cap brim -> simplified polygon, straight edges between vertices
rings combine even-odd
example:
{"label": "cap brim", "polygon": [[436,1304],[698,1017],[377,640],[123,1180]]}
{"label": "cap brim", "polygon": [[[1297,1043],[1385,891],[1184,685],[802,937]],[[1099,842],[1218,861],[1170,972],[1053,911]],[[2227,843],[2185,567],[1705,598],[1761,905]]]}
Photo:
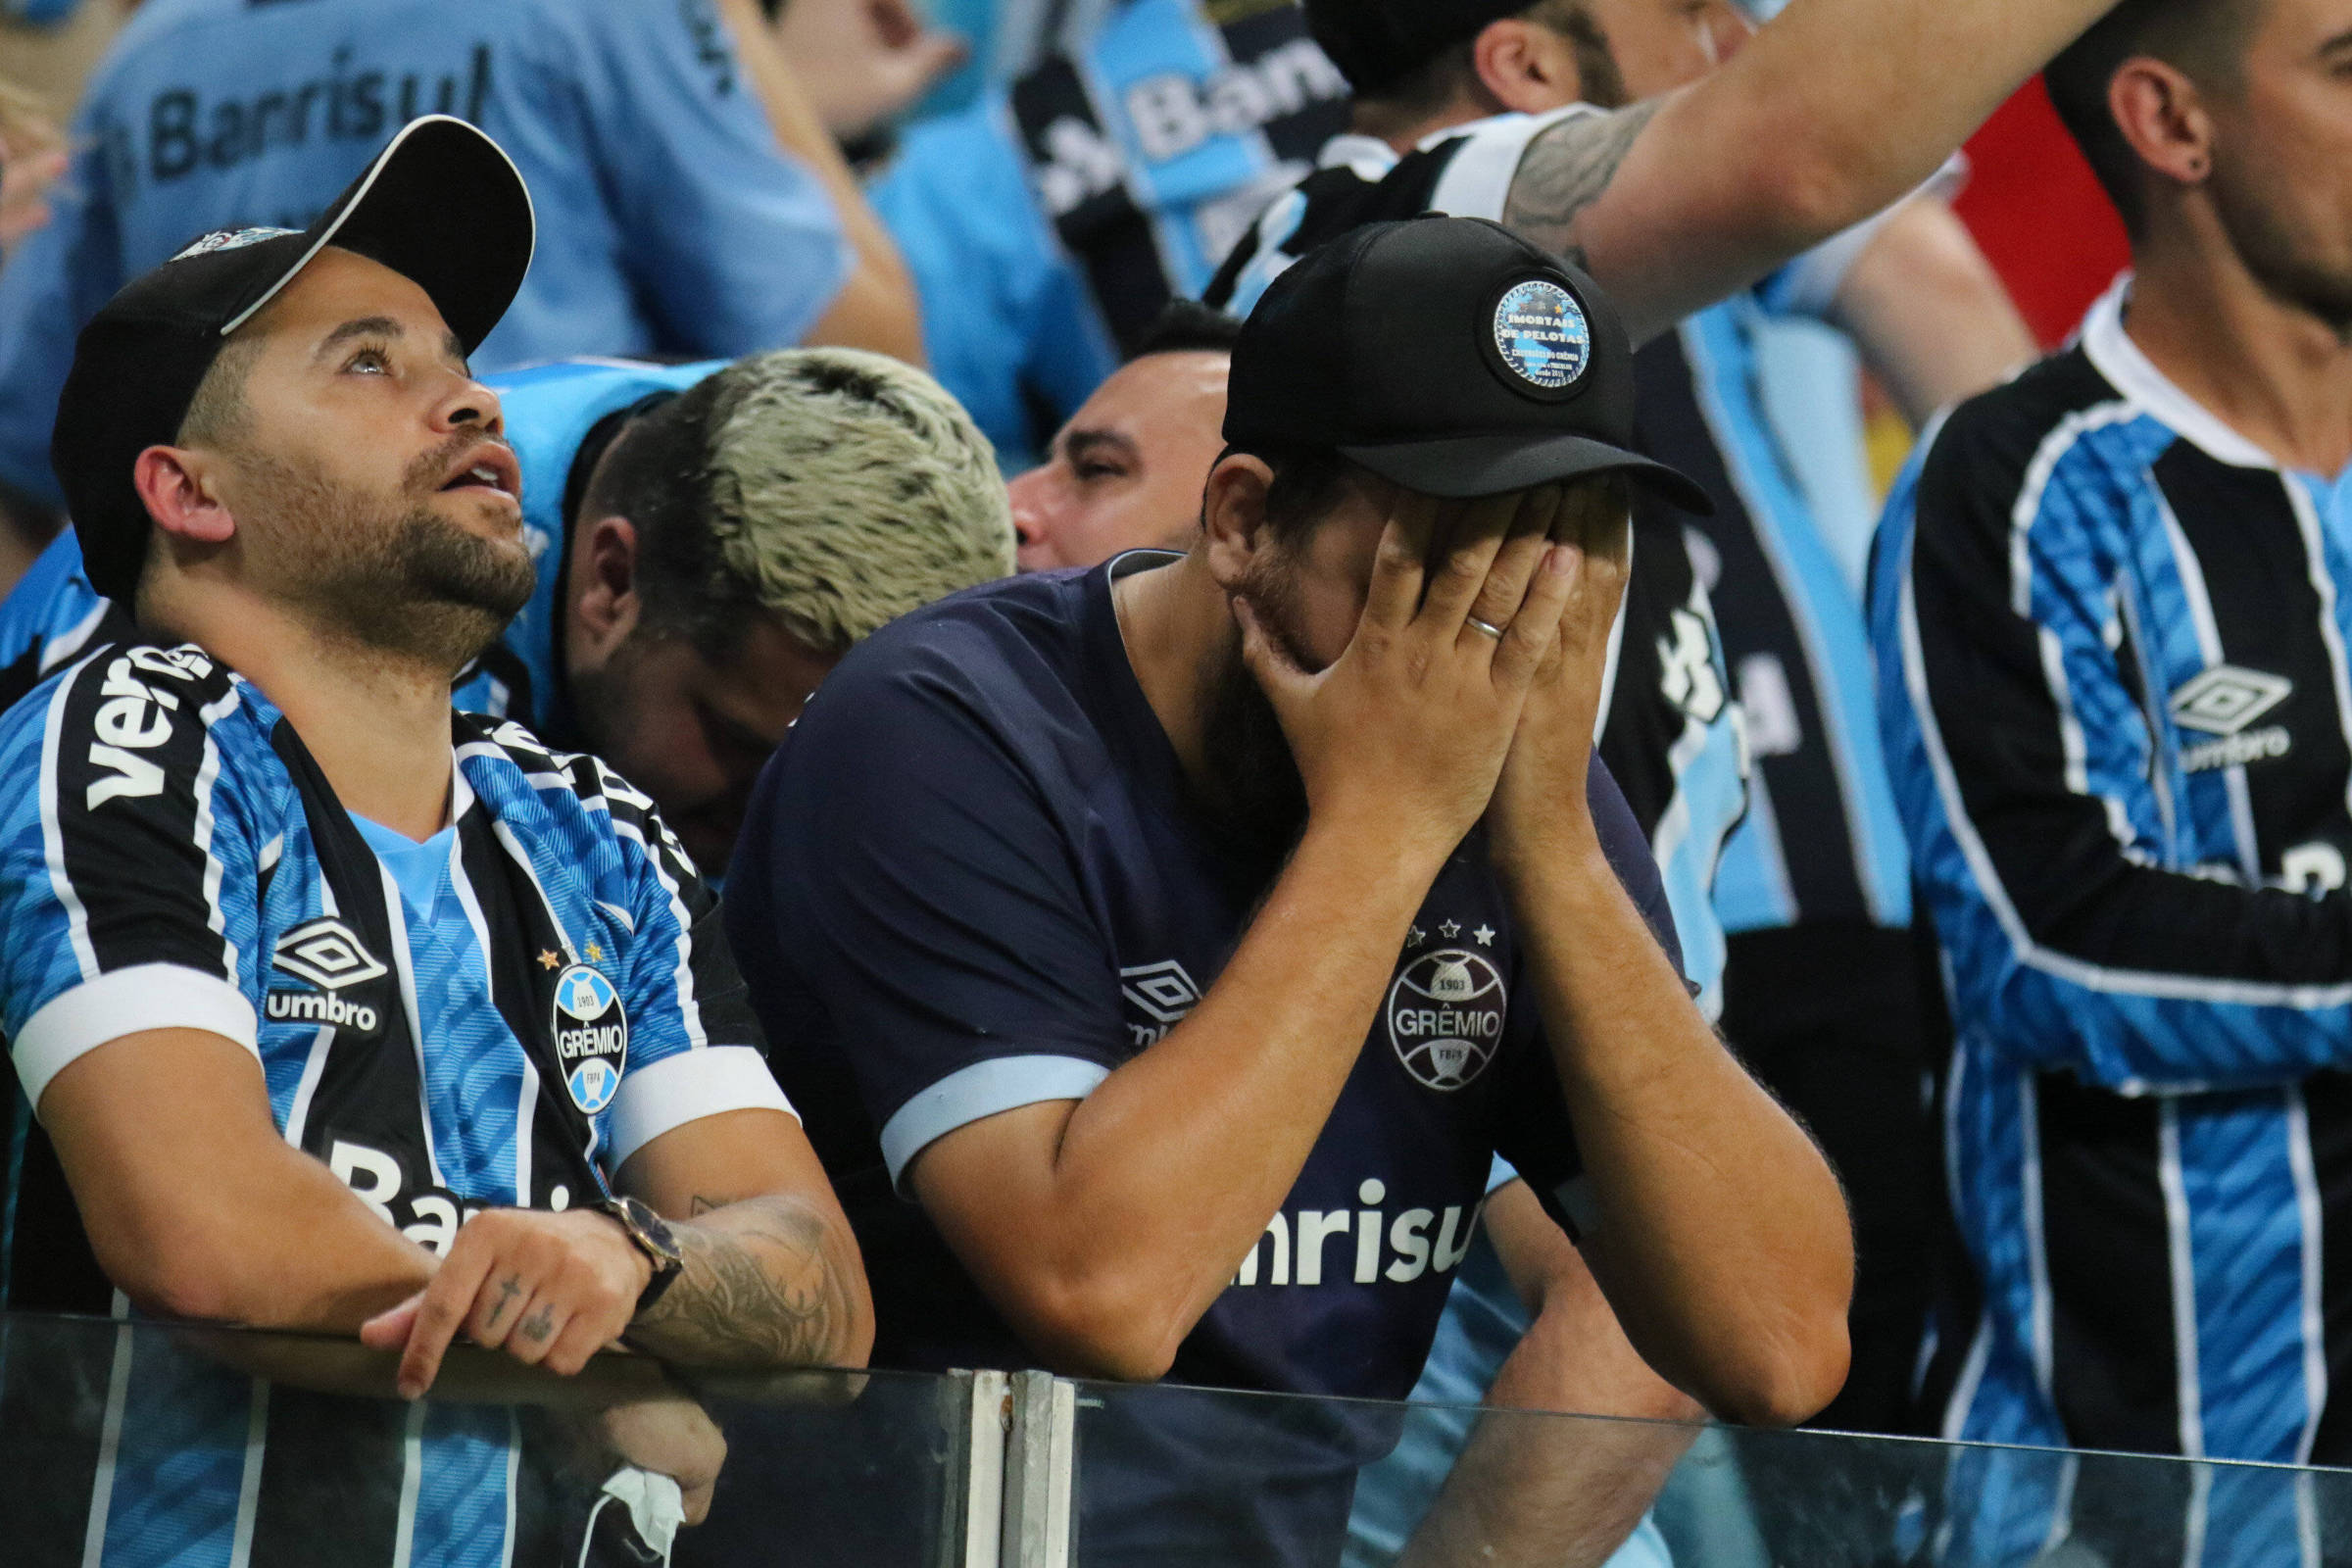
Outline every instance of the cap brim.
{"label": "cap brim", "polygon": [[1342,447],[1342,454],[1377,474],[1413,491],[1445,499],[1468,499],[1511,492],[1596,474],[1620,472],[1682,509],[1706,517],[1717,510],[1706,490],[1677,469],[1586,435],[1530,433],[1470,436],[1406,443]]}
{"label": "cap brim", "polygon": [[263,309],[330,244],[368,257],[419,284],[469,355],[497,324],[520,288],[535,247],[535,219],[528,190],[510,157],[482,130],[452,116],[428,116],[410,122],[307,231],[299,259],[250,306],[220,329],[225,337]]}

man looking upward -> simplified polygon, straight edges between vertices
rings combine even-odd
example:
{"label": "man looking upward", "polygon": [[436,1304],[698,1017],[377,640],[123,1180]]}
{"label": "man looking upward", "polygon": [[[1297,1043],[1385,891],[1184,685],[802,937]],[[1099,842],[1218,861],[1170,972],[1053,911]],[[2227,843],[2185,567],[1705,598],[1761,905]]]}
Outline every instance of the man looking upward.
{"label": "man looking upward", "polygon": [[[821,677],[858,639],[910,609],[1010,570],[1013,544],[1004,490],[985,438],[924,371],[861,350],[776,350],[729,364],[664,366],[624,361],[561,362],[491,377],[522,473],[523,533],[536,566],[532,597],[459,679],[452,700],[461,710],[517,719],[557,750],[596,752],[650,796],[700,867],[723,872],[754,778]],[[76,536],[68,530],[0,605],[0,707],[100,642],[131,635],[129,618],[94,588]],[[98,566],[117,596],[140,564],[132,557]]]}
{"label": "man looking upward", "polygon": [[[479,130],[445,118],[409,126],[309,231],[211,234],[112,300],[80,337],[53,458],[90,560],[133,559],[136,617],[158,640],[110,644],[38,688],[0,722],[0,774],[19,784],[0,833],[0,1015],[26,1099],[38,1113],[11,1202],[9,1306],[125,1311],[352,1335],[400,1352],[400,1392],[424,1394],[456,1335],[567,1374],[617,1339],[681,1363],[750,1366],[862,1360],[871,1321],[854,1241],[761,1054],[709,892],[645,798],[592,758],[551,756],[523,728],[451,717],[448,683],[528,597],[533,578],[499,405],[465,363],[514,294],[532,253],[528,201],[511,163]],[[130,1553],[163,1505],[192,1537],[248,1531],[275,1559],[496,1560],[514,1546],[511,1426],[504,1410],[453,1410],[409,1423],[344,1414],[349,1510],[296,1509],[270,1477],[299,1475],[322,1414],[275,1406],[241,1376],[145,1377],[119,1359],[104,1429],[122,1437],[94,1498],[86,1539]],[[191,1485],[177,1467],[191,1429],[248,1458],[250,1487],[231,1469]],[[410,1531],[392,1501],[418,1490],[467,1499]]]}
{"label": "man looking upward", "polygon": [[[1208,478],[1202,531],[1185,557],[1135,553],[1089,571],[1034,574],[907,617],[844,662],[761,780],[728,903],[765,1022],[797,1043],[776,1064],[805,1103],[883,1287],[882,1360],[905,1367],[1043,1364],[1066,1373],[1393,1399],[1413,1386],[1500,1147],[1555,1216],[1581,1225],[1592,1265],[1645,1356],[1713,1408],[1749,1420],[1798,1420],[1829,1399],[1842,1375],[1851,1252],[1837,1186],[1810,1144],[1722,1050],[1643,916],[1665,923],[1656,866],[1605,770],[1588,765],[1625,554],[1625,475],[1705,503],[1685,480],[1630,453],[1631,349],[1599,291],[1493,224],[1433,220],[1368,228],[1309,260],[1267,294],[1234,351],[1224,457]],[[1243,1418],[1129,1433],[1156,1461],[1091,1467],[1090,1549],[1303,1563],[1336,1552],[1355,1465],[1379,1449],[1361,1430],[1269,1462]],[[1186,1490],[1231,1490],[1244,1503],[1187,1507]]]}

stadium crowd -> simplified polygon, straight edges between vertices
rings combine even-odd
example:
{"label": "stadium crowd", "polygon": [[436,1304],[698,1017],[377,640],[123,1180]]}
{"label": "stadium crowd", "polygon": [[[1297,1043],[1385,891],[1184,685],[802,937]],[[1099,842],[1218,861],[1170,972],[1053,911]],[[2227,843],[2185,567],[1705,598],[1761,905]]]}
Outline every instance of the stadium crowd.
{"label": "stadium crowd", "polygon": [[[1368,1403],[1303,1427],[1229,1402],[1103,1414],[1121,1457],[1087,1474],[1087,1563],[1671,1563],[1650,1504],[1703,1419],[1973,1442],[1865,1557],[1810,1504],[1802,1450],[1751,1454],[1745,1505],[1769,1561],[2328,1563],[2352,1537],[2286,1470],[2049,1485],[2003,1455],[2034,1446],[2342,1467],[2352,1456],[2352,0],[8,0],[0,42],[73,26],[105,46],[89,72],[0,84],[0,1021],[16,1073],[0,1202],[0,1310],[214,1322],[357,1337],[421,1400],[460,1340],[569,1376],[618,1347],[685,1370],[979,1368],[1448,1407],[1408,1424]],[[729,1472],[692,1388],[606,1411],[397,1404],[121,1361],[71,1507],[0,1522],[25,1562],[586,1561],[603,1496],[624,1498],[632,1560],[753,1561],[741,1519],[696,1533]],[[1973,132],[2034,76],[2130,242],[2128,267],[2047,357],[1958,204]],[[1613,1445],[1477,1422],[1478,1405],[1648,1418]],[[37,1409],[45,1369],[0,1361],[0,1410]],[[1883,517],[1864,474],[1864,383],[1887,463]]]}

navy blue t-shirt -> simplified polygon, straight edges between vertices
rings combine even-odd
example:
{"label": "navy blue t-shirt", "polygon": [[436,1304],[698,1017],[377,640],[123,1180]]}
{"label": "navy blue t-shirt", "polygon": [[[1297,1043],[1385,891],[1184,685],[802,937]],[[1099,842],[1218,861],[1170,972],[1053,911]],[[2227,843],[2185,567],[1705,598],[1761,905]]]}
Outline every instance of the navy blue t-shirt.
{"label": "navy blue t-shirt", "polygon": [[[854,651],[823,687],[760,780],[728,884],[727,920],[783,1080],[856,1226],[874,1287],[878,1367],[1021,1367],[1036,1363],[898,1184],[914,1153],[955,1128],[1024,1104],[1078,1098],[1170,1031],[1219,977],[1278,865],[1235,857],[1188,803],[1174,752],[1129,664],[1110,595],[1113,574],[1157,564],[1141,552],[1090,570],[1021,577],[958,595],[896,622]],[[1446,863],[1413,924],[1367,1044],[1295,1188],[1252,1254],[1177,1352],[1173,1380],[1217,1388],[1397,1399],[1414,1386],[1500,1151],[1548,1201],[1581,1170],[1574,1138],[1533,1001],[1514,1006],[1522,970],[1506,903],[1476,835]],[[1212,1467],[1263,1485],[1283,1471],[1346,1478],[1383,1443],[1344,1419],[1312,1433],[1291,1423],[1242,1442],[1211,1418],[1197,1433],[1157,1432],[1171,1485]],[[1655,930],[1672,932],[1655,861],[1614,783],[1595,762],[1592,794],[1605,849]],[[1277,1544],[1347,1502],[1345,1488],[1276,1487],[1243,1533],[1254,1559],[1307,1560]],[[1089,1551],[1136,1526],[1138,1547],[1167,1546],[1184,1511],[1112,1521],[1087,1498]]]}

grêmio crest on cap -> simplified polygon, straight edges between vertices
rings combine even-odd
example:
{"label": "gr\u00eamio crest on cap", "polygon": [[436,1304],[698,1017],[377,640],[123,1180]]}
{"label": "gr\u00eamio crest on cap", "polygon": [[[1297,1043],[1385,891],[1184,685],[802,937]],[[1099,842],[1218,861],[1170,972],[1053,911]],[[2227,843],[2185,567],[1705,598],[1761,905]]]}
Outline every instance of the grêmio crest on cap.
{"label": "gr\u00eamio crest on cap", "polygon": [[216,231],[203,236],[170,259],[174,262],[214,253],[240,249],[270,239],[292,234],[298,231],[277,227],[249,227],[233,231]]}
{"label": "gr\u00eamio crest on cap", "polygon": [[1590,324],[1582,305],[1566,287],[1550,279],[1538,277],[1517,282],[1503,291],[1493,312],[1493,350],[1514,390],[1541,398],[1566,396],[1575,389],[1591,366],[1592,346]]}

